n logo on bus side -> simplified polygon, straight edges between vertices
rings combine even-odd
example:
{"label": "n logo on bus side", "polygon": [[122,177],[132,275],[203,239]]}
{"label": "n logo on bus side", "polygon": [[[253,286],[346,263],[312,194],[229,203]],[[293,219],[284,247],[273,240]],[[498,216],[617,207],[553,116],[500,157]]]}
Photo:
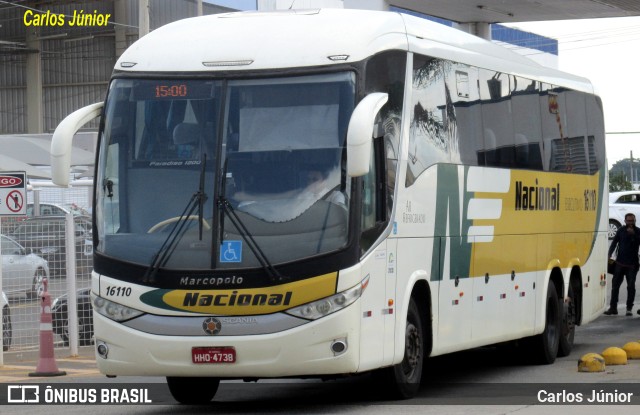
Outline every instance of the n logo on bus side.
{"label": "n logo on bus side", "polygon": [[[449,271],[448,275],[452,278],[458,277],[469,277],[472,245],[468,243],[462,235],[466,235],[471,223],[469,220],[465,220],[467,202],[469,198],[467,192],[463,192],[463,201],[460,200],[460,188],[465,184],[460,182],[460,173],[466,179],[468,168],[450,164],[437,164],[437,183],[435,212],[434,239],[432,258],[431,280],[443,281],[445,269]],[[446,235],[452,235],[448,239]]]}
{"label": "n logo on bus side", "polygon": [[435,238],[432,255],[431,280],[440,281],[447,275],[452,279],[470,277],[473,243],[487,243],[493,241],[494,226],[488,225],[481,226],[473,225],[473,220],[499,220],[503,209],[503,199],[489,198],[475,198],[475,193],[508,193],[510,186],[510,174],[509,170],[440,164],[437,167],[437,186],[434,234]]}

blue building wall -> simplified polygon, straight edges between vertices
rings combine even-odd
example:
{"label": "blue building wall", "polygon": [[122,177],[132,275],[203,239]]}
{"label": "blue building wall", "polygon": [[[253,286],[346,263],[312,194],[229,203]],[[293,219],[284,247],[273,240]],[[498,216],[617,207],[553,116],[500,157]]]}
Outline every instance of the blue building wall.
{"label": "blue building wall", "polygon": [[531,49],[537,50],[558,56],[558,41],[554,39],[508,27],[498,24],[491,24],[492,39]]}

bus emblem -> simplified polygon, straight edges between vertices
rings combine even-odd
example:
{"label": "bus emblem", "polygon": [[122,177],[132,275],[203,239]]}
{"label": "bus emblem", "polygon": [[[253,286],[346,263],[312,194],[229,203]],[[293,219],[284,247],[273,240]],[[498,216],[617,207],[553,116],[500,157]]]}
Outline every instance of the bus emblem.
{"label": "bus emblem", "polygon": [[202,326],[204,332],[210,335],[214,335],[218,334],[221,330],[222,326],[221,322],[217,319],[212,317],[209,317],[203,321]]}

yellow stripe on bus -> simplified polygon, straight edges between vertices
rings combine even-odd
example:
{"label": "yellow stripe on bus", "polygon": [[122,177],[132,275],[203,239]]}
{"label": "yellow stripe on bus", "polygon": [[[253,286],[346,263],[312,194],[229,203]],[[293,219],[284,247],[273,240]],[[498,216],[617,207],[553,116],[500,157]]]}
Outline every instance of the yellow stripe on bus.
{"label": "yellow stripe on bus", "polygon": [[217,315],[253,315],[268,314],[288,309],[335,294],[338,273],[334,272],[316,277],[270,287],[245,289],[209,290],[173,290],[163,295],[162,301],[173,308],[198,313],[207,313]]}

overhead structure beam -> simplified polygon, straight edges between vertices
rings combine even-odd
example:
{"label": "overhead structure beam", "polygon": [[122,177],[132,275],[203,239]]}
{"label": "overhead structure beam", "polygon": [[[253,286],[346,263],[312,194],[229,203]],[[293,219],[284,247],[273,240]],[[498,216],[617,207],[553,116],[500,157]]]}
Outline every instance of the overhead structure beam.
{"label": "overhead structure beam", "polygon": [[[115,37],[115,46],[116,58],[119,58],[127,47],[126,32],[126,27],[123,25],[114,25]],[[114,21],[119,22],[124,22],[128,21],[127,16],[127,10],[125,0],[114,0]]]}
{"label": "overhead structure beam", "polygon": [[390,5],[449,20],[460,23],[496,23],[578,19],[635,16],[640,16],[640,2],[632,0],[542,0],[442,0],[388,0]]}
{"label": "overhead structure beam", "polygon": [[149,15],[150,13],[149,4],[149,0],[138,0],[138,7],[139,5],[138,11],[139,13],[138,18],[138,22],[139,38],[141,38],[145,35],[149,33],[150,27],[150,19]]}
{"label": "overhead structure beam", "polygon": [[40,51],[41,47],[41,42],[39,38],[39,34],[36,28],[29,28],[26,32],[26,43],[27,49],[37,51],[37,53],[29,53],[26,57],[26,83],[27,133],[43,133],[43,89],[41,55]]}

